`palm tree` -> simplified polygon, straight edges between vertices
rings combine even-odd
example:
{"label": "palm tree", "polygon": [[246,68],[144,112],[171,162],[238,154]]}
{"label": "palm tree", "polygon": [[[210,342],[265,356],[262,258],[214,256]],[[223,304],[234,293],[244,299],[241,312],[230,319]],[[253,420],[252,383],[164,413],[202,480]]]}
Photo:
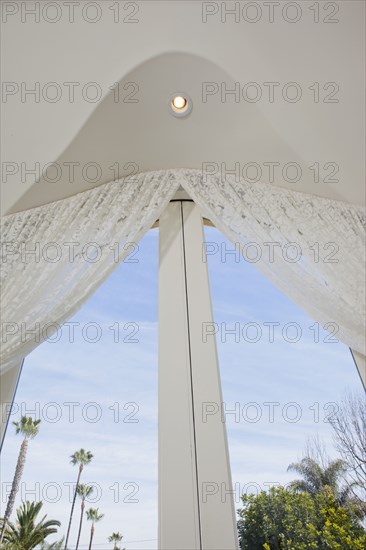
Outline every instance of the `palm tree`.
{"label": "palm tree", "polygon": [[4,542],[11,548],[18,550],[31,550],[43,543],[48,536],[57,532],[56,525],[58,528],[61,524],[56,520],[51,520],[45,521],[46,515],[37,523],[37,517],[43,505],[43,502],[31,502],[27,501],[20,506],[17,510],[17,519],[15,525],[9,521],[4,535]]}
{"label": "palm tree", "polygon": [[81,450],[75,452],[71,457],[71,464],[75,465],[79,465],[79,470],[74,494],[71,509],[69,521],[68,528],[65,541],[65,550],[67,550],[67,546],[70,533],[74,509],[77,493],[78,488],[80,481],[81,474],[84,468],[84,466],[90,463],[94,455],[90,451],[86,451],[83,449],[79,449]]}
{"label": "palm tree", "polygon": [[40,548],[40,550],[62,550],[64,545],[64,539],[63,537],[60,541],[56,541],[52,543],[43,542]]}
{"label": "palm tree", "polygon": [[108,537],[108,541],[110,542],[114,542],[114,546],[113,550],[117,550],[118,548],[117,543],[121,541],[122,541],[123,537],[119,532],[114,533],[114,531],[111,536]]}
{"label": "palm tree", "polygon": [[80,521],[79,526],[78,536],[76,545],[75,550],[78,550],[81,532],[85,507],[85,501],[88,496],[92,493],[94,489],[93,486],[81,484],[78,487],[77,491],[78,495],[82,498],[81,507]]}
{"label": "palm tree", "polygon": [[6,510],[4,515],[0,538],[0,545],[2,542],[5,531],[14,507],[16,496],[19,489],[20,482],[25,464],[28,447],[29,439],[33,439],[38,433],[41,420],[33,420],[33,417],[22,416],[20,422],[12,422],[16,429],[16,434],[20,434],[24,436],[19,453],[11,490],[8,501]]}
{"label": "palm tree", "polygon": [[87,520],[91,521],[92,522],[89,546],[89,550],[91,550],[94,535],[95,527],[94,528],[95,523],[100,521],[104,516],[104,514],[99,514],[98,508],[95,509],[91,508],[86,512],[87,516]]}
{"label": "palm tree", "polygon": [[288,471],[294,471],[301,475],[303,479],[295,479],[288,486],[298,492],[305,492],[314,495],[321,493],[325,493],[327,486],[331,490],[339,505],[342,506],[349,504],[351,491],[349,486],[340,486],[340,480],[347,471],[347,465],[342,459],[328,460],[324,466],[319,464],[314,458],[307,456],[297,463],[293,463],[288,466]]}

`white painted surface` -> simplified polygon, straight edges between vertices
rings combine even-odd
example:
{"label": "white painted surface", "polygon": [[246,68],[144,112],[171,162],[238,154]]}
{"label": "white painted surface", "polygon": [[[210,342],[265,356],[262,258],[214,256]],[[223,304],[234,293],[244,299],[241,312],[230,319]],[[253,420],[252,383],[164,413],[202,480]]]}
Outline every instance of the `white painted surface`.
{"label": "white painted surface", "polygon": [[196,464],[192,407],[189,345],[187,333],[187,315],[180,208],[180,202],[170,203],[161,217],[159,225],[160,251],[159,282],[159,546],[163,550],[173,550],[182,549],[193,550],[201,548],[197,494]]}
{"label": "white painted surface", "polygon": [[[237,544],[235,513],[231,491],[232,487],[225,426],[218,411],[222,402],[221,386],[215,338],[202,339],[202,322],[213,322],[207,265],[202,256],[203,231],[201,213],[193,202],[178,201],[171,202],[159,220],[160,243],[159,294],[159,548],[163,550],[223,550],[236,550]],[[206,414],[215,409],[217,414]]]}
{"label": "white painted surface", "polygon": [[358,370],[359,375],[365,390],[366,390],[366,357],[357,351],[351,350],[352,355],[356,366]]}
{"label": "white painted surface", "polygon": [[0,434],[0,447],[1,447],[5,433],[7,425],[10,410],[15,394],[22,366],[22,362],[9,370],[0,376],[0,397],[1,411]]}
{"label": "white painted surface", "polygon": [[[305,176],[293,186],[302,191],[363,203],[365,174],[364,98],[365,88],[365,3],[357,0],[334,2],[339,12],[331,16],[332,4],[320,2],[301,2],[301,17],[297,23],[286,22],[281,15],[282,3],[276,7],[274,23],[269,21],[269,8],[259,3],[263,13],[256,24],[228,14],[224,23],[221,5],[235,6],[235,2],[213,2],[219,11],[204,22],[202,13],[204,2],[193,0],[147,0],[134,3],[140,8],[135,23],[124,22],[131,10],[126,8],[127,2],[120,2],[120,21],[115,23],[111,6],[117,3],[107,0],[96,2],[103,10],[97,23],[88,22],[80,16],[88,0],[82,0],[76,5],[74,21],[70,22],[66,3],[60,1],[61,19],[53,24],[41,16],[38,23],[32,14],[22,18],[21,3],[35,6],[36,2],[1,2],[20,8],[17,12],[4,18],[2,24],[2,80],[31,88],[38,82],[41,87],[55,81],[62,89],[62,99],[53,103],[41,99],[37,103],[30,94],[21,102],[21,90],[2,104],[2,162],[24,163],[29,170],[37,161],[42,166],[58,159],[85,163],[93,160],[104,166],[103,179],[110,179],[109,160],[120,163],[137,162],[141,170],[182,166],[200,169],[202,161],[227,162],[229,169],[234,162],[301,162]],[[48,183],[46,196],[37,189],[29,175],[23,182],[20,171],[2,184],[3,212],[18,210],[78,191],[82,186],[94,186],[78,177],[74,183]],[[229,101],[221,104],[219,93],[206,103],[202,103],[199,91],[203,81],[225,82],[228,89],[235,83],[256,82],[268,96],[264,82],[279,82],[279,99],[272,103],[264,99],[255,103]],[[132,80],[140,86],[140,103],[89,102],[82,97],[83,86],[95,81],[102,91],[102,100],[106,99],[112,85],[117,82],[125,83]],[[168,116],[167,99],[177,89],[186,90],[194,101],[192,114],[184,121]],[[309,166],[316,163],[336,162],[339,166],[339,182],[315,184]],[[329,81],[339,85],[338,103],[315,103],[309,86],[319,81],[322,98],[333,89],[322,89]],[[292,104],[281,100],[282,86],[289,82],[298,82],[303,94],[301,101]],[[74,102],[68,101],[66,82],[77,82]],[[278,172],[274,185],[291,186]],[[316,5],[319,7],[319,23],[314,22]],[[93,132],[82,132],[86,123]],[[324,23],[327,17],[340,22]]]}

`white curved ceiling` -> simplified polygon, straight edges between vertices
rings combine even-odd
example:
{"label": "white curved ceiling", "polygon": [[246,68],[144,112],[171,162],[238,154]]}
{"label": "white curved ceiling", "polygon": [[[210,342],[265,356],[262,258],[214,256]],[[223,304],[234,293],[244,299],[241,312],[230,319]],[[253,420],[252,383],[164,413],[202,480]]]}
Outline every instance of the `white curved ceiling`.
{"label": "white curved ceiling", "polygon": [[[224,162],[229,171],[237,162],[242,170],[251,162],[261,166],[261,181],[360,204],[365,201],[364,22],[365,3],[356,1],[340,2],[339,23],[327,24],[322,21],[328,13],[320,11],[320,22],[316,24],[309,3],[301,3],[301,20],[288,24],[276,10],[274,23],[270,23],[267,11],[261,3],[262,17],[256,24],[228,16],[226,23],[221,22],[220,3],[207,3],[217,7],[219,12],[202,21],[203,3],[196,1],[145,1],[133,3],[139,6],[136,23],[115,23],[107,2],[103,3],[102,17],[95,25],[84,21],[76,9],[73,23],[69,23],[67,13],[54,25],[46,21],[22,23],[20,15],[9,16],[3,27],[3,81],[31,88],[39,81],[41,91],[46,83],[55,82],[62,93],[60,100],[54,103],[29,96],[22,102],[20,91],[8,96],[3,104],[3,148],[2,212],[13,212],[49,202],[113,179],[118,164],[120,177],[135,169],[141,171],[171,167],[201,168],[203,163],[212,163],[210,170]],[[245,95],[245,85],[253,81],[263,94],[259,101],[252,103],[241,96],[238,104],[231,94],[223,102],[219,92],[202,101],[204,82],[215,82],[215,89],[234,88],[236,82]],[[193,111],[187,119],[178,119],[171,116],[167,107],[169,96],[176,91],[186,91],[193,100]],[[52,183],[43,179],[37,183],[25,171],[38,163],[41,171],[46,164],[54,162],[61,167],[58,182]],[[79,91],[89,82],[95,82],[104,95],[96,104],[86,100]],[[285,102],[281,93],[288,82],[296,82],[303,95],[297,103]],[[281,175],[286,163],[295,163],[303,169],[301,179],[293,184]],[[333,90],[333,85],[324,90],[323,85],[334,81],[339,88],[335,103],[324,103],[323,98]],[[100,173],[94,183],[90,181],[95,173],[91,167],[85,179],[81,169],[89,162],[99,163]],[[76,82],[74,102],[69,102],[67,82]],[[138,86],[134,104],[122,100]],[[274,101],[269,101],[269,82],[276,82]],[[321,181],[337,167],[336,182]],[[74,182],[69,182],[70,162],[76,162]],[[119,102],[109,87],[119,81]],[[320,102],[314,102],[314,84],[319,82]],[[314,182],[315,163],[319,163],[320,181]],[[276,164],[271,180],[269,162]],[[4,169],[17,171],[4,178]],[[246,174],[255,178],[253,167]],[[290,168],[288,180],[295,174]],[[56,173],[51,168],[49,180]]]}

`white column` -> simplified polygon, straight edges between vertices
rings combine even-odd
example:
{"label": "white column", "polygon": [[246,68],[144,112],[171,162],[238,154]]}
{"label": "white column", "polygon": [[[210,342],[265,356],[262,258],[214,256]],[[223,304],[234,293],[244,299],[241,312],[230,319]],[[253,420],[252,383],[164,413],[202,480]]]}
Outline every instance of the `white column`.
{"label": "white column", "polygon": [[350,349],[355,365],[356,366],[362,383],[365,390],[366,390],[366,356],[354,350]]}
{"label": "white column", "polygon": [[14,398],[18,382],[22,367],[23,361],[20,362],[20,363],[0,375],[0,402],[1,408],[0,415],[1,413],[0,432],[0,449],[1,449],[7,426],[9,414]]}
{"label": "white column", "polygon": [[202,325],[213,321],[207,266],[203,253],[204,234],[201,214],[197,206],[191,201],[172,201],[160,218],[159,319],[159,550],[236,550],[237,546],[236,522],[225,425],[220,414],[222,397],[215,338],[210,336],[205,342],[202,336]]}

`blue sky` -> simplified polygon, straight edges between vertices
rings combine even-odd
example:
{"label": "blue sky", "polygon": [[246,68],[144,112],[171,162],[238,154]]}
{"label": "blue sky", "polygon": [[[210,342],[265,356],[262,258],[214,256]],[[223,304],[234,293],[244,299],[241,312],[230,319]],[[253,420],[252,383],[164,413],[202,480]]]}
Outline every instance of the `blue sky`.
{"label": "blue sky", "polygon": [[[66,530],[70,504],[70,484],[76,480],[77,470],[69,462],[69,456],[80,447],[93,451],[94,458],[83,474],[83,483],[95,483],[95,492],[89,505],[99,508],[106,516],[96,527],[94,549],[109,548],[107,538],[113,530],[122,532],[127,550],[157,549],[157,403],[158,229],[150,231],[139,245],[134,262],[122,264],[72,320],[76,324],[74,342],[69,342],[70,328],[63,329],[57,342],[45,342],[26,359],[16,399],[19,410],[12,420],[33,409],[40,413],[42,424],[38,437],[31,443],[19,498],[43,499],[45,514],[62,522],[61,534]],[[361,392],[361,384],[348,349],[341,343],[324,342],[327,334],[320,329],[320,342],[314,342],[313,321],[264,277],[253,264],[228,254],[225,262],[219,253],[208,257],[215,320],[220,328],[217,339],[224,398],[227,410],[237,409],[239,416],[227,414],[227,427],[233,479],[237,493],[265,489],[272,484],[288,482],[294,476],[286,472],[287,465],[301,457],[308,437],[319,435],[333,455],[331,429],[326,419],[347,390]],[[2,454],[2,509],[6,500],[7,483],[12,480],[21,439],[9,428]],[[297,343],[287,342],[281,333],[287,323],[295,323],[303,332]],[[206,228],[206,240],[232,249],[230,244],[215,228]],[[247,338],[225,335],[221,328],[233,329],[237,322],[240,330],[248,328]],[[257,342],[249,342],[255,335],[247,323],[256,323],[262,333]],[[267,323],[280,323],[274,329],[274,341],[269,343]],[[79,511],[78,502],[70,543],[75,541]],[[85,525],[80,548],[87,548],[89,525]],[[96,342],[84,341],[93,339],[96,331],[90,323],[98,323],[100,339]],[[295,334],[289,326],[289,339]]]}

